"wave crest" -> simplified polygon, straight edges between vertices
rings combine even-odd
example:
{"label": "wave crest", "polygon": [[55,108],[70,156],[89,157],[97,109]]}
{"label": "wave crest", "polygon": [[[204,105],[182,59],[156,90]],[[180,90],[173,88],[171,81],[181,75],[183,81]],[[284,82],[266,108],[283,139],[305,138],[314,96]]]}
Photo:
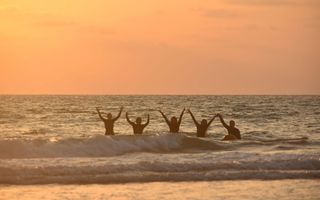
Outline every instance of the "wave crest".
{"label": "wave crest", "polygon": [[190,149],[194,149],[221,150],[227,148],[205,139],[191,137],[180,134],[163,134],[159,135],[140,135],[142,136],[129,135],[109,136],[97,135],[90,138],[72,138],[62,139],[57,141],[53,140],[36,139],[32,140],[0,140],[0,158],[18,158],[63,157],[100,157],[121,155],[121,154],[137,152],[161,152],[182,151]]}

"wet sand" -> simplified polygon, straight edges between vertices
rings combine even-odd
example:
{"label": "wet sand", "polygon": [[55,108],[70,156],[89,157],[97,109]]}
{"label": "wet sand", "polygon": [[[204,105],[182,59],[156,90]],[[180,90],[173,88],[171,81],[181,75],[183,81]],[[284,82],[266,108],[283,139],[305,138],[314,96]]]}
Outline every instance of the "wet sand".
{"label": "wet sand", "polygon": [[303,199],[314,200],[319,199],[320,193],[319,187],[320,185],[320,180],[308,180],[286,180],[264,181],[257,180],[243,181],[223,181],[201,182],[165,182],[143,183],[117,184],[97,185],[48,185],[0,186],[0,199],[21,199],[25,200],[32,199],[57,199],[61,200],[68,199],[121,199],[119,200],[136,199],[142,200],[145,199],[160,199],[164,200],[168,199],[197,199],[201,200],[212,199],[261,200],[274,199],[288,200]]}

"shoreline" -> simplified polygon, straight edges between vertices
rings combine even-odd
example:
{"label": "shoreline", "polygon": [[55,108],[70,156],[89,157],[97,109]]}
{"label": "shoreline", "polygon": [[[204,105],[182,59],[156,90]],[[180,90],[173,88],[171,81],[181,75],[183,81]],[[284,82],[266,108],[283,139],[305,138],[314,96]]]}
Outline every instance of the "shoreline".
{"label": "shoreline", "polygon": [[261,180],[227,181],[223,181],[177,182],[130,183],[124,184],[110,184],[104,185],[100,184],[80,185],[56,185],[58,184],[20,186],[12,185],[0,186],[0,193],[1,199],[160,199],[184,199],[188,197],[190,199],[237,199],[241,200],[244,199],[248,200],[259,199],[302,199],[315,200],[319,197],[320,193],[318,189],[320,185],[320,179],[310,180],[305,179],[297,180],[275,180],[271,181]]}

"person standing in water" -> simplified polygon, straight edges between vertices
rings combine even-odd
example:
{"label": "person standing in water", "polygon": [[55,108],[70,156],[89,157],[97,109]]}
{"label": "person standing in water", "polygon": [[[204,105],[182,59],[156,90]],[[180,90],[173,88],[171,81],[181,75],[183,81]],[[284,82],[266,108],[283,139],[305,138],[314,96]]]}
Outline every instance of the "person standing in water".
{"label": "person standing in water", "polygon": [[196,126],[197,130],[197,137],[206,137],[206,133],[211,123],[212,123],[216,116],[213,117],[209,122],[209,124],[206,119],[204,119],[200,122],[202,123],[198,123],[190,109],[188,109],[188,111],[190,114]]}
{"label": "person standing in water", "polygon": [[226,128],[228,132],[228,136],[227,134],[223,139],[224,140],[234,140],[241,139],[240,131],[235,126],[235,121],[231,120],[230,119],[229,125],[226,124],[221,114],[217,114],[218,118],[219,116],[220,121],[225,128]]}
{"label": "person standing in water", "polygon": [[147,122],[144,124],[142,124],[142,120],[141,117],[137,117],[136,120],[136,122],[134,122],[130,121],[128,112],[126,114],[126,118],[129,124],[132,126],[134,134],[142,134],[144,129],[149,123],[150,119],[149,114],[148,115]]}
{"label": "person standing in water", "polygon": [[100,118],[104,123],[105,127],[106,130],[105,135],[114,135],[114,125],[115,121],[117,121],[121,115],[123,108],[124,107],[121,107],[118,115],[116,116],[118,117],[113,118],[111,113],[109,113],[107,114],[107,118],[105,118],[101,115],[100,110],[98,107],[96,109]]}
{"label": "person standing in water", "polygon": [[178,133],[179,131],[180,126],[182,119],[185,109],[184,108],[180,115],[179,120],[177,120],[177,118],[175,116],[171,117],[171,121],[169,121],[169,120],[165,114],[160,110],[159,111],[165,120],[167,124],[169,127],[170,134],[171,133]]}

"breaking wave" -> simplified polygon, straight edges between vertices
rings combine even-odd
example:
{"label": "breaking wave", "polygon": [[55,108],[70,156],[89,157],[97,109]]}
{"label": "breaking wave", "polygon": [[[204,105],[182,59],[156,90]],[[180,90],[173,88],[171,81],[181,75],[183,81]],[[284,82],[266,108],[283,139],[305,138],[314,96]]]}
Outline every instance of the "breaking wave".
{"label": "breaking wave", "polygon": [[101,157],[121,155],[126,153],[141,152],[152,152],[156,153],[167,152],[173,152],[182,151],[190,149],[207,150],[222,150],[228,148],[206,139],[204,139],[186,136],[181,134],[177,135],[169,134],[163,134],[161,135],[143,135],[139,136],[133,135],[105,136],[101,135],[97,135],[90,138],[82,138],[78,139],[74,138],[70,138],[58,140],[37,139],[31,140],[4,140],[0,141],[0,158],[31,158],[64,157]]}

